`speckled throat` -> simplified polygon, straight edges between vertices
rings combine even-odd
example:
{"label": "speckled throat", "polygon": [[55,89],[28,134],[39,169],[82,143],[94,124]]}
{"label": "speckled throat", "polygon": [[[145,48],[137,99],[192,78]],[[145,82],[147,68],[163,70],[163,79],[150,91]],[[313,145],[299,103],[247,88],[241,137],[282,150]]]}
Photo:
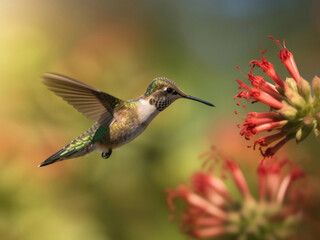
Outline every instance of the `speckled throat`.
{"label": "speckled throat", "polygon": [[154,104],[156,108],[158,111],[162,111],[168,107],[172,102],[169,98],[167,98],[164,96],[161,97],[157,99],[152,99],[155,101],[151,101],[150,99],[150,104]]}

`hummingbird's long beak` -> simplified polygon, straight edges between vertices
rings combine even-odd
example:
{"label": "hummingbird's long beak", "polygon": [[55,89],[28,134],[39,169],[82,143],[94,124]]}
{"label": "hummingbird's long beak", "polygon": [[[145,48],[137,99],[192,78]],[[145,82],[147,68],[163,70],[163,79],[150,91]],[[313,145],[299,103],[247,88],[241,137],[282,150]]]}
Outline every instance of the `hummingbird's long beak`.
{"label": "hummingbird's long beak", "polygon": [[196,101],[197,101],[212,107],[214,107],[216,106],[208,102],[192,96],[188,95],[186,95],[182,96],[182,97]]}

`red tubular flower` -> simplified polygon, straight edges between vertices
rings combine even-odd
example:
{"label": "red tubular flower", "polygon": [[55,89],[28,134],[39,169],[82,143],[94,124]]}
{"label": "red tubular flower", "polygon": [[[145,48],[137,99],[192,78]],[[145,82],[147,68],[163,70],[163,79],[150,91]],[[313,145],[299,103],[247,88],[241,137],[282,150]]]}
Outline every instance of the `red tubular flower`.
{"label": "red tubular flower", "polygon": [[[185,186],[181,185],[176,191],[170,193],[168,200],[170,203],[174,199],[180,197],[184,198],[189,205],[191,210],[198,210],[202,214],[206,214],[210,215],[210,216],[220,220],[224,220],[226,217],[225,213],[219,208],[216,206],[212,204],[207,200],[203,198],[196,194]],[[171,203],[170,206],[174,206]]]}
{"label": "red tubular flower", "polygon": [[253,68],[253,66],[248,74],[248,80],[250,80],[252,84],[253,87],[258,88],[270,95],[279,101],[281,101],[283,98],[279,93],[275,86],[265,81],[263,77],[259,76],[254,76],[252,72]]}
{"label": "red tubular flower", "polygon": [[237,80],[237,81],[239,84],[239,88],[243,88],[248,91],[248,93],[248,95],[244,94],[247,93],[247,92],[243,91],[242,91],[233,98],[241,97],[239,98],[244,98],[244,97],[248,100],[246,101],[250,101],[250,99],[254,99],[268,105],[273,108],[278,109],[283,107],[283,104],[274,98],[270,95],[258,89],[249,87],[248,85],[244,84],[241,80]]}
{"label": "red tubular flower", "polygon": [[241,72],[240,68],[237,66],[238,69],[241,73],[243,75],[249,80],[254,88],[260,89],[265,92],[272,96],[274,98],[278,100],[282,100],[282,96],[279,93],[275,86],[271,84],[264,80],[265,79],[261,76],[257,76],[253,75],[252,71],[254,67],[254,64],[251,68],[251,69],[247,76]]}
{"label": "red tubular flower", "polygon": [[[287,121],[282,119],[281,117],[282,116],[277,113],[248,113],[244,123],[238,126],[243,128],[242,129],[239,133],[247,139],[248,139],[257,134],[264,131],[269,131],[271,130],[280,128],[284,126],[287,122]],[[255,144],[259,144],[261,142],[257,141],[256,140]]]}
{"label": "red tubular flower", "polygon": [[[286,84],[276,72],[272,63],[266,61],[266,57],[263,56],[263,53],[267,52],[265,51],[261,52],[260,53],[261,61],[257,60],[254,60],[250,61],[249,65],[253,67],[256,66],[261,68],[275,83],[279,85],[282,89],[287,90],[287,88],[288,88]],[[252,68],[251,71],[252,73]]]}
{"label": "red tubular flower", "polygon": [[264,201],[265,200],[266,190],[266,183],[267,173],[267,169],[264,164],[261,164],[258,168],[258,172],[257,170],[258,176],[258,183],[259,195],[259,199],[260,201]]}
{"label": "red tubular flower", "polygon": [[277,203],[282,203],[286,194],[288,190],[290,185],[297,179],[305,176],[305,174],[301,168],[297,167],[293,169],[290,174],[283,178],[283,179],[279,187],[276,198]]}
{"label": "red tubular flower", "polygon": [[266,137],[261,137],[257,140],[254,143],[253,149],[254,147],[254,150],[256,145],[261,145],[259,146],[263,147],[267,146],[275,141],[276,141],[282,138],[286,135],[284,132],[278,132],[278,133],[271,135],[270,135]]}
{"label": "red tubular flower", "polygon": [[251,200],[252,198],[251,194],[245,179],[240,168],[239,167],[236,163],[228,159],[225,159],[225,163],[226,167],[229,171],[230,172],[233,179],[239,190],[242,194],[246,200]]}
{"label": "red tubular flower", "polygon": [[[213,198],[213,196],[218,196],[222,198],[221,202],[224,201],[230,201],[231,197],[223,181],[216,177],[212,175],[213,176],[207,176],[209,175],[205,174],[198,173],[193,176],[192,180],[194,184],[195,189],[199,192],[201,192],[208,198],[214,199]],[[212,202],[216,202],[213,199]]]}
{"label": "red tubular flower", "polygon": [[[171,210],[178,213],[174,203],[175,199],[179,198],[186,203],[185,207],[181,215],[178,215],[181,221],[181,228],[184,233],[196,238],[208,238],[213,239],[218,236],[227,235],[233,239],[237,239],[240,235],[244,239],[267,239],[267,236],[273,236],[277,239],[277,234],[285,232],[289,234],[294,228],[286,222],[288,216],[293,223],[299,221],[299,215],[297,211],[286,211],[289,207],[293,209],[289,202],[283,203],[286,195],[293,182],[300,177],[304,176],[303,172],[299,167],[294,167],[285,160],[278,162],[274,158],[267,162],[259,166],[257,173],[258,177],[258,186],[259,198],[255,199],[252,195],[242,171],[234,160],[222,156],[223,160],[223,170],[226,170],[242,196],[241,200],[234,196],[233,188],[224,183],[225,178],[222,179],[216,176],[210,171],[201,171],[195,174],[191,178],[191,186],[180,185],[178,188],[167,190],[168,198],[168,203]],[[289,172],[284,171],[285,165],[291,168]],[[211,155],[216,153],[212,150]],[[214,159],[210,155],[209,159]]]}
{"label": "red tubular flower", "polygon": [[285,66],[289,73],[297,83],[299,83],[301,77],[295,62],[293,55],[285,46],[285,39],[283,42],[283,47],[280,43],[279,40],[274,39],[273,36],[269,36],[272,40],[276,42],[280,49],[280,51],[278,54],[284,66]]}
{"label": "red tubular flower", "polygon": [[[240,105],[240,101],[244,98],[251,103],[260,102],[270,107],[270,112],[266,113],[248,113],[244,123],[237,125],[241,128],[240,134],[248,140],[260,133],[273,131],[277,132],[266,136],[263,136],[254,142],[253,149],[255,149],[256,145],[260,145],[260,151],[264,157],[271,157],[286,143],[294,137],[298,143],[303,140],[313,131],[318,136],[320,132],[320,98],[320,80],[317,76],[313,80],[314,98],[311,94],[311,88],[308,82],[301,77],[292,54],[287,48],[272,37],[280,49],[279,57],[291,76],[293,78],[287,78],[285,82],[276,72],[272,64],[263,55],[266,51],[260,52],[261,60],[252,60],[249,64],[251,68],[246,78],[251,82],[252,87],[248,86],[240,80],[237,80],[240,89],[244,89],[237,94],[233,99],[240,98],[236,105]],[[257,76],[253,74],[253,68],[256,66],[260,68],[277,84],[274,85],[268,82],[261,76]],[[265,151],[262,147],[268,147]]]}

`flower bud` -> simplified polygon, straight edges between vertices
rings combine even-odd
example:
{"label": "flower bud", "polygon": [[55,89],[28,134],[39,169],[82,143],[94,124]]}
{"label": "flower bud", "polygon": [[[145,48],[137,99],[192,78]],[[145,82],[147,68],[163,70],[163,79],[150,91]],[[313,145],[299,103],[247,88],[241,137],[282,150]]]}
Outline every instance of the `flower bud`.
{"label": "flower bud", "polygon": [[298,111],[293,107],[288,105],[285,105],[285,106],[278,110],[278,111],[284,118],[288,120],[292,120],[295,119]]}
{"label": "flower bud", "polygon": [[285,92],[285,96],[287,97],[288,103],[289,103],[299,109],[301,109],[305,106],[306,102],[298,93],[290,89],[286,91]]}
{"label": "flower bud", "polygon": [[286,81],[287,86],[296,93],[298,93],[298,90],[296,81],[292,78],[286,78],[285,83]]}
{"label": "flower bud", "polygon": [[304,125],[308,126],[313,125],[313,124],[315,120],[314,118],[310,116],[307,116],[303,118],[303,121]]}
{"label": "flower bud", "polygon": [[316,76],[313,78],[312,85],[313,89],[315,98],[314,101],[319,101],[320,95],[320,78]]}
{"label": "flower bud", "polygon": [[311,98],[311,89],[310,84],[306,80],[301,77],[299,82],[298,85],[298,90],[300,94],[304,99],[306,102],[310,102]]}
{"label": "flower bud", "polygon": [[296,133],[296,142],[298,143],[302,141],[312,132],[313,128],[312,126],[304,126],[300,128]]}
{"label": "flower bud", "polygon": [[315,119],[314,118],[310,116],[307,116],[303,118],[303,121],[304,125],[297,131],[296,136],[296,142],[298,143],[304,140],[312,131],[315,127],[317,123]]}

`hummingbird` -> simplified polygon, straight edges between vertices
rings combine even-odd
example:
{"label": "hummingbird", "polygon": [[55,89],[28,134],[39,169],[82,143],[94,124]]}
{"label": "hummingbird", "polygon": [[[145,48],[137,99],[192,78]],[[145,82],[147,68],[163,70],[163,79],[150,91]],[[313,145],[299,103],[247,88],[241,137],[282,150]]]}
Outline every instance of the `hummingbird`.
{"label": "hummingbird", "polygon": [[60,150],[48,158],[37,167],[42,167],[60,161],[83,156],[95,150],[101,151],[102,158],[109,158],[113,150],[131,141],[141,134],[155,117],[162,111],[168,107],[171,103],[180,98],[184,98],[194,100],[205,104],[214,108],[214,105],[208,102],[186,94],[170,79],[163,77],[155,78],[149,85],[145,93],[139,97],[128,101],[121,100],[96,88],[81,82],[65,76],[52,73],[47,73],[43,75],[43,82],[47,88],[70,104],[77,110],[89,119],[95,122],[91,127]]}

